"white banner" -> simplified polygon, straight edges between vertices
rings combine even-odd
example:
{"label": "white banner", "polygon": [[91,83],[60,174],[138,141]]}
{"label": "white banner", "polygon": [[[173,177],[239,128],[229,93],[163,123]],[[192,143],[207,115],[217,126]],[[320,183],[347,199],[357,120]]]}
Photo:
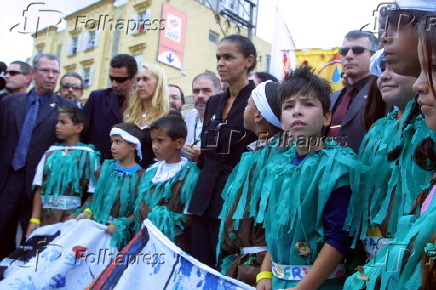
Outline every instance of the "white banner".
{"label": "white banner", "polygon": [[102,225],[91,220],[84,219],[78,221],[74,219],[66,222],[39,228],[32,233],[28,240],[32,238],[40,240],[37,244],[41,243],[39,236],[47,236],[47,238],[42,238],[42,242],[46,239],[51,240],[55,235],[56,237],[41,250],[37,250],[35,256],[25,263],[16,259],[4,259],[1,264],[8,265],[8,269],[4,272],[5,279],[0,282],[0,289],[83,289],[118,255],[118,250],[109,246],[111,238],[109,234],[105,233],[106,226]]}
{"label": "white banner", "polygon": [[0,289],[85,289],[93,280],[91,289],[228,289],[255,289],[239,281],[224,276],[185,253],[160,232],[149,220],[144,220],[144,227],[120,253],[114,248],[109,247],[111,236],[105,233],[106,226],[97,223],[91,220],[71,220],[64,223],[42,227],[34,231],[31,237],[36,238],[43,236],[42,240],[50,241],[44,248],[36,251],[36,255],[26,263],[16,260],[4,259],[0,265],[8,265],[4,280],[0,282]]}
{"label": "white banner", "polygon": [[203,264],[184,252],[174,244],[157,229],[149,220],[145,220],[143,228],[134,238],[119,254],[117,258],[117,262],[110,265],[105,270],[94,282],[91,289],[206,289],[255,289],[245,284],[228,277],[223,276],[218,272]]}

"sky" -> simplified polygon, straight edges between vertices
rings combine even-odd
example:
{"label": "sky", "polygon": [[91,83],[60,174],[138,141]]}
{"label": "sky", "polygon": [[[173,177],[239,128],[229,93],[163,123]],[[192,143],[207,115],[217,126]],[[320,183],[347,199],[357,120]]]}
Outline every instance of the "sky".
{"label": "sky", "polygon": [[[341,46],[345,33],[350,30],[358,29],[367,24],[371,24],[368,28],[373,26],[374,19],[373,14],[381,0],[333,0],[329,1],[321,0],[259,0],[259,9],[257,35],[270,43],[274,24],[274,12],[277,5],[287,25],[297,48],[328,48]],[[0,60],[8,64],[14,60],[25,60],[31,56],[33,40],[28,31],[35,31],[37,15],[27,12],[23,17],[23,11],[32,3],[36,3],[30,6],[29,11],[54,10],[50,12],[39,12],[50,17],[40,17],[39,28],[47,24],[57,23],[61,15],[67,15],[98,0],[14,0],[7,3],[3,3],[1,7],[0,28]],[[23,30],[25,19],[27,15],[27,28]],[[59,24],[60,28],[66,25],[64,21]]]}

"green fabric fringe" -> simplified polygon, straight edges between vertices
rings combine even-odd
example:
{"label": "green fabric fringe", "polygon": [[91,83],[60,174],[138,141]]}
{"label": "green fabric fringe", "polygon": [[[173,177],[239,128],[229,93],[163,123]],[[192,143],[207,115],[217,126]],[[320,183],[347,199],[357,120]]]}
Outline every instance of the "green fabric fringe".
{"label": "green fabric fringe", "polygon": [[124,217],[122,218],[118,218],[113,220],[112,224],[116,226],[117,226],[117,228],[114,232],[110,242],[110,245],[113,247],[121,248],[125,246],[129,242],[131,234],[130,227],[133,221],[133,219],[129,220],[128,218]]}
{"label": "green fabric fringe", "polygon": [[233,254],[231,255],[229,255],[222,260],[221,267],[221,273],[222,275],[226,275],[228,270],[233,263],[237,257],[237,255]]}
{"label": "green fabric fringe", "polygon": [[119,233],[117,229],[112,237],[111,244],[124,245],[122,241],[128,241],[130,234],[126,229],[127,223],[123,218],[128,218],[133,213],[139,177],[137,173],[133,174],[119,173],[115,172],[115,160],[106,160],[102,166],[100,175],[93,197],[93,201],[89,203],[88,207],[93,211],[93,219],[97,222],[106,225],[108,219],[116,202],[119,202],[119,210],[116,216],[112,216],[119,225]]}
{"label": "green fabric fringe", "polygon": [[[176,226],[182,225],[182,223],[178,221],[173,221],[169,218],[182,217],[184,213],[175,213],[168,209],[166,211],[162,209],[172,196],[173,192],[172,189],[176,182],[180,181],[182,182],[180,195],[180,201],[182,205],[186,206],[190,201],[192,193],[196,185],[198,179],[199,171],[196,164],[192,162],[187,162],[175,176],[163,182],[157,183],[152,183],[151,181],[156,173],[157,168],[154,168],[144,173],[141,183],[139,187],[138,196],[135,202],[135,223],[134,230],[138,231],[141,227],[143,221],[139,219],[140,215],[140,205],[143,200],[151,210],[147,217],[154,219],[155,226],[171,239],[170,240],[174,241]],[[159,214],[165,214],[165,218],[158,222]],[[152,212],[156,209],[158,212],[154,213]]]}
{"label": "green fabric fringe", "polygon": [[[90,151],[75,149],[65,154],[65,150],[59,150],[53,151],[47,159],[44,168],[44,180],[41,193],[42,195],[51,196],[62,196],[69,190],[71,191],[71,195],[78,196],[82,196],[83,192],[81,181],[84,179],[91,181],[95,184],[95,172],[100,162],[99,152],[97,151],[90,152]],[[87,147],[93,149],[94,149],[93,145],[86,145],[82,143],[78,143],[77,146]],[[60,146],[64,146],[61,144],[54,144]]]}
{"label": "green fabric fringe", "polygon": [[[389,204],[394,194],[394,201],[388,227],[388,233],[393,234],[397,231],[397,225],[400,218],[405,215],[409,214],[412,208],[414,200],[421,190],[421,186],[427,185],[433,174],[422,169],[414,163],[412,157],[417,145],[424,139],[430,136],[436,141],[436,134],[430,130],[427,126],[424,118],[420,115],[414,118],[410,124],[402,131],[404,121],[410,113],[411,108],[415,100],[411,100],[407,105],[401,123],[396,118],[396,112],[390,113],[389,116],[378,120],[375,124],[365,136],[360,148],[359,153],[362,162],[371,167],[369,176],[368,184],[365,189],[365,194],[370,196],[370,218],[371,226],[380,225],[384,221],[387,216],[389,208]],[[402,145],[402,150],[400,156],[395,162],[387,162],[387,153],[394,149],[398,145]]]}
{"label": "green fabric fringe", "polygon": [[175,242],[175,237],[177,233],[184,229],[183,222],[185,222],[184,215],[183,213],[176,213],[170,210],[165,206],[154,206],[151,210],[147,217],[159,230],[173,242]]}
{"label": "green fabric fringe", "polygon": [[386,245],[370,262],[363,267],[364,274],[370,278],[367,282],[358,278],[361,273],[356,273],[347,279],[344,289],[361,289],[365,286],[367,290],[378,289],[381,280],[380,289],[394,290],[411,289],[420,289],[422,283],[421,276],[421,257],[424,251],[426,244],[432,237],[436,231],[436,198],[433,198],[427,211],[421,217],[417,218],[413,215],[409,215],[401,217],[398,225],[398,230],[393,240]]}
{"label": "green fabric fringe", "polygon": [[[249,207],[253,186],[261,171],[268,163],[278,159],[286,159],[289,148],[280,149],[274,144],[270,144],[258,151],[250,152],[246,152],[241,156],[241,160],[232,171],[227,180],[226,186],[222,192],[222,197],[224,201],[221,213],[220,212],[219,218],[221,221],[219,232],[219,237],[217,249],[217,257],[219,257],[221,250],[222,238],[225,233],[225,223],[227,219],[231,219],[235,220],[234,229],[238,231],[239,227],[240,221],[249,217]],[[231,209],[237,203],[237,207],[232,217],[228,216]]]}
{"label": "green fabric fringe", "polygon": [[[326,146],[322,151],[309,153],[303,162],[297,166],[292,165],[291,161],[297,153],[294,147],[290,151],[290,159],[270,163],[261,173],[256,183],[250,205],[250,216],[255,217],[257,223],[264,222],[267,244],[273,260],[284,264],[305,265],[313,264],[324,242],[323,211],[331,193],[340,186],[350,185],[353,194],[349,203],[348,212],[344,227],[354,238],[354,244],[358,238],[363,239],[368,225],[369,202],[368,197],[362,194],[363,187],[366,183],[368,167],[362,164],[351,149],[334,146]],[[300,256],[293,246],[298,242],[307,242],[311,252],[308,256]]]}

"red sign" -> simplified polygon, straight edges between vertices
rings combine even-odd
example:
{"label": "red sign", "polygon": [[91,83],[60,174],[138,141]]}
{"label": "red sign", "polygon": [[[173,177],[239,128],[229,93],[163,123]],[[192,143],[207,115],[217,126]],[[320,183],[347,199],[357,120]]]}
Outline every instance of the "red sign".
{"label": "red sign", "polygon": [[165,19],[165,29],[160,31],[160,34],[158,50],[158,61],[182,70],[185,39],[186,25],[186,21],[187,19],[186,14],[174,8],[167,4],[163,4],[162,19]]}

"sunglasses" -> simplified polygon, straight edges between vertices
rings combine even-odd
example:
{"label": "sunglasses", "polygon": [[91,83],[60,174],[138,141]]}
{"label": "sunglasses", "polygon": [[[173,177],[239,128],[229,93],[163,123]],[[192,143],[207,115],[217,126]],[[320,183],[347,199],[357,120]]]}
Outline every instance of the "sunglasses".
{"label": "sunglasses", "polygon": [[73,89],[83,89],[83,87],[73,84],[61,84],[60,87],[66,89],[72,88]]}
{"label": "sunglasses", "polygon": [[354,55],[355,54],[362,54],[366,50],[371,51],[369,52],[374,53],[374,51],[367,48],[365,48],[361,46],[355,46],[350,48],[348,47],[340,48],[339,52],[341,56],[343,56],[347,55],[349,50],[351,49]]}
{"label": "sunglasses", "polygon": [[128,80],[133,79],[130,77],[114,77],[110,75],[109,76],[110,80],[112,81],[116,81],[118,83],[123,83],[127,81]]}
{"label": "sunglasses", "polygon": [[17,71],[11,70],[9,71],[5,71],[5,75],[9,74],[10,76],[14,76],[20,74],[26,75],[26,74],[20,71]]}

